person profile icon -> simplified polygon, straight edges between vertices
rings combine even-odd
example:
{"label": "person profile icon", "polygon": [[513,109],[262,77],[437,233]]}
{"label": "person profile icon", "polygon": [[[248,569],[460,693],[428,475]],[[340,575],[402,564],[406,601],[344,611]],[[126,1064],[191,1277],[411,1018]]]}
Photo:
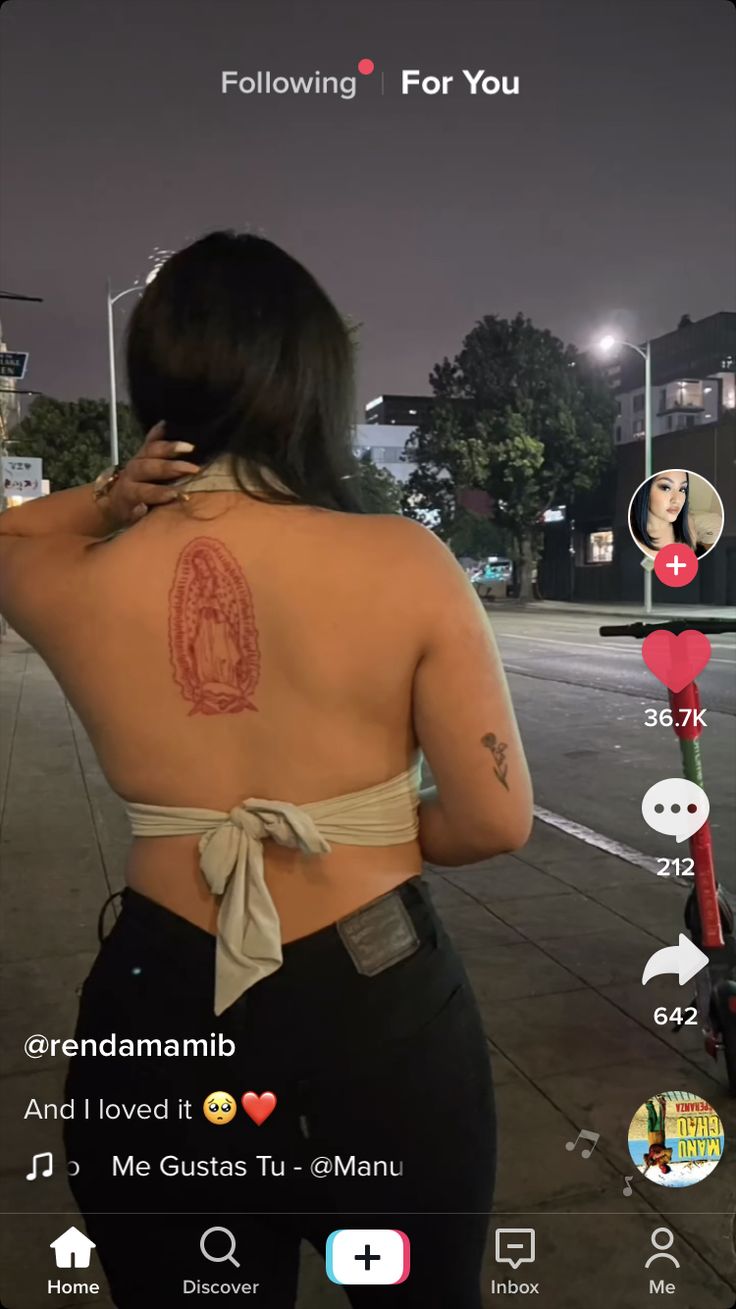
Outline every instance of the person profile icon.
{"label": "person profile icon", "polygon": [[[655,1261],[663,1258],[669,1260],[679,1269],[680,1264],[673,1254],[666,1253],[674,1243],[674,1236],[671,1230],[665,1227],[658,1227],[651,1235],[651,1243],[657,1252],[648,1258],[644,1266],[646,1269]],[[661,1244],[657,1239],[661,1235],[664,1239]]]}

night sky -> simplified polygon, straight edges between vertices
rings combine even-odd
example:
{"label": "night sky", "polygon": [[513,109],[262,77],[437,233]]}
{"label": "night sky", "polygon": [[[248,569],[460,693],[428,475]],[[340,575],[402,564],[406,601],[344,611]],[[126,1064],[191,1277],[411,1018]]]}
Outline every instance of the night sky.
{"label": "night sky", "polygon": [[[44,305],[0,304],[8,347],[32,352],[25,385],[65,399],[107,395],[105,288],[108,275],[118,291],[146,272],[151,248],[176,249],[217,226],[255,231],[282,245],[312,271],[342,311],[363,322],[359,404],[383,392],[429,392],[428,374],[485,313],[524,314],[582,348],[604,327],[617,326],[637,341],[673,329],[683,312],[696,318],[734,306],[736,183],[734,120],[736,10],[728,0],[397,0],[360,3],[199,0],[6,0],[0,13],[1,77],[2,290],[44,296]],[[222,70],[251,75],[261,69],[276,75],[357,75],[356,96],[221,93]],[[520,78],[518,96],[471,94],[462,69]],[[446,95],[401,94],[401,68],[454,77]],[[121,330],[136,297],[130,296],[115,309]],[[371,77],[356,73],[362,57],[376,63]]]}

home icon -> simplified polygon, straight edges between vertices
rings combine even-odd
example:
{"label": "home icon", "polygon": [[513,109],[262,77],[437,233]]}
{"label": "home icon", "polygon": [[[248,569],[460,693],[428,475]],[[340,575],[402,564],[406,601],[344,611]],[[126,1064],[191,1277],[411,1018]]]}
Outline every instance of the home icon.
{"label": "home icon", "polygon": [[88,1268],[90,1264],[90,1251],[95,1248],[95,1244],[84,1234],[73,1226],[68,1229],[49,1246],[55,1251],[56,1266],[60,1268]]}

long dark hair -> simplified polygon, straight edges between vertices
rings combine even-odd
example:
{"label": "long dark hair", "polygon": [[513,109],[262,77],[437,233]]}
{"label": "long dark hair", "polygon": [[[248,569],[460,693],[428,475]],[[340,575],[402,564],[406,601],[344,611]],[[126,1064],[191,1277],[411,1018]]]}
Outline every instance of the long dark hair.
{"label": "long dark hair", "polygon": [[[254,235],[215,230],[170,257],[144,291],[130,319],[126,345],[128,387],[133,412],[144,433],[160,420],[166,420],[166,439],[190,441],[196,449],[187,459],[203,466],[224,452],[242,457],[258,491],[254,498],[275,503],[299,503],[351,512],[363,512],[352,445],[355,406],[353,348],[347,326],[325,292],[303,266],[269,240]],[[260,466],[274,473],[292,494],[284,496],[257,472]],[[242,484],[235,459],[232,466],[244,493],[252,493]]]}
{"label": "long dark hair", "polygon": [[[648,533],[647,525],[649,513],[650,491],[654,482],[664,474],[660,473],[649,479],[639,487],[631,503],[629,518],[631,530],[636,540],[656,551],[660,548]],[[673,525],[675,541],[692,547],[688,526],[689,492],[689,477],[688,475],[683,506]]]}

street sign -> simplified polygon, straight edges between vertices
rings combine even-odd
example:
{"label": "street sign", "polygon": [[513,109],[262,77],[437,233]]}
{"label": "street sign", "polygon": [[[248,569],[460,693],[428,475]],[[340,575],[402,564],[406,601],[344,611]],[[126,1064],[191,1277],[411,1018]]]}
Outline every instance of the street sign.
{"label": "street sign", "polygon": [[0,377],[12,378],[17,380],[24,379],[29,353],[27,352],[20,352],[0,351]]}
{"label": "street sign", "polygon": [[22,458],[18,457],[4,457],[0,462],[0,475],[2,479],[2,490],[6,498],[14,497],[35,498],[44,494],[43,486],[42,459],[35,457]]}

